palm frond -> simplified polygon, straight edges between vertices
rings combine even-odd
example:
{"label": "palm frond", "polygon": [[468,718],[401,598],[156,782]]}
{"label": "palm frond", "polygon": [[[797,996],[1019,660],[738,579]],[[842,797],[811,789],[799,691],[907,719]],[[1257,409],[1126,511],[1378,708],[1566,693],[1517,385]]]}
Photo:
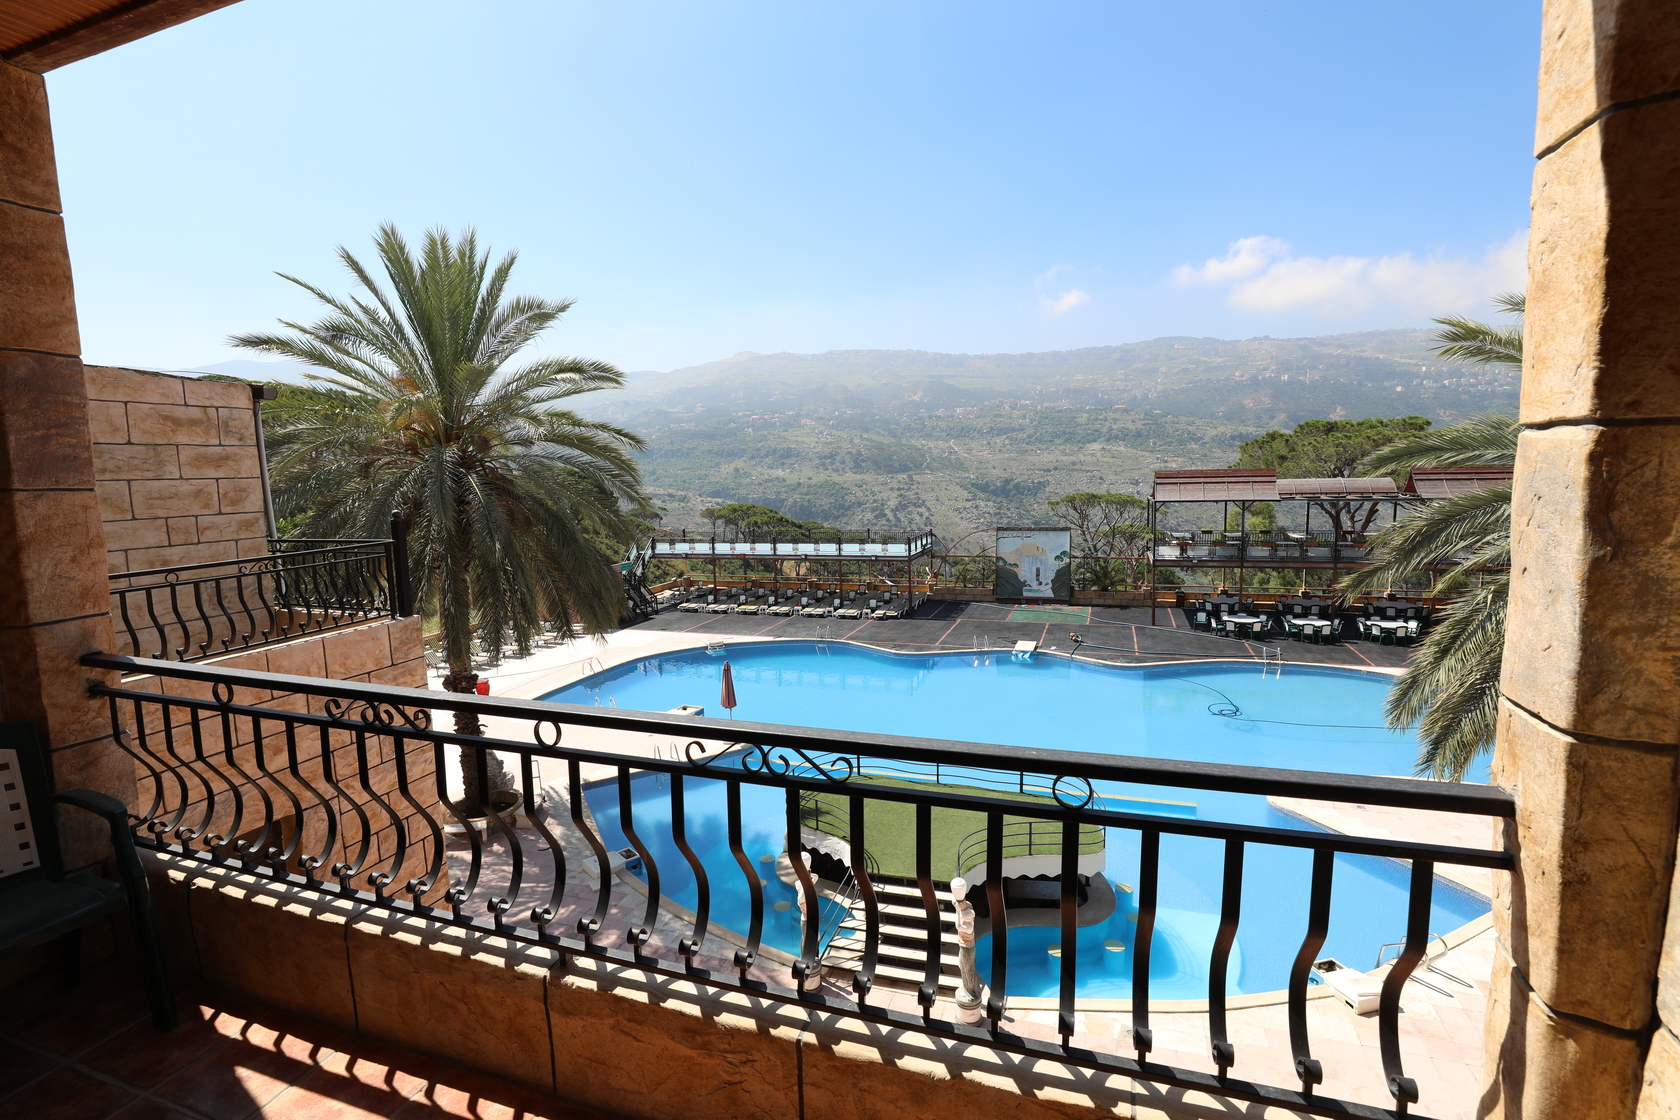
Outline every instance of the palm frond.
{"label": "palm frond", "polygon": [[[1371,538],[1369,553],[1374,563],[1342,580],[1339,587],[1348,594],[1367,594],[1386,587],[1403,586],[1437,572],[1433,592],[1448,601],[1441,618],[1415,650],[1412,662],[1391,689],[1385,714],[1390,727],[1415,729],[1420,746],[1417,773],[1439,779],[1459,781],[1493,744],[1508,597],[1511,550],[1511,484],[1505,484],[1423,504]],[[1511,416],[1486,412],[1459,424],[1410,436],[1369,455],[1360,466],[1369,473],[1398,475],[1418,467],[1510,464],[1514,462],[1520,426]],[[1506,309],[1521,312],[1522,296],[1500,297]]]}
{"label": "palm frond", "polygon": [[1385,713],[1391,726],[1415,726],[1422,749],[1417,764],[1417,774],[1445,780],[1461,780],[1475,760],[1493,745],[1510,575],[1501,574],[1460,596],[1418,646],[1412,663],[1390,691]]}
{"label": "palm frond", "polygon": [[1416,467],[1445,466],[1501,465],[1514,463],[1520,426],[1515,418],[1498,412],[1485,412],[1454,425],[1419,433],[1388,445],[1366,457],[1360,464],[1361,472],[1372,475],[1402,477]]}

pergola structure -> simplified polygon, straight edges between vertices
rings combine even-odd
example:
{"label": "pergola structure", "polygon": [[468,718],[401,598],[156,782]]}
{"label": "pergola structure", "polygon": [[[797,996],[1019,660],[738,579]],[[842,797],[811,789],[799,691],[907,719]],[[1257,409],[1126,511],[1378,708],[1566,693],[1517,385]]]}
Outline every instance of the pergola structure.
{"label": "pergola structure", "polygon": [[[636,551],[644,561],[671,560],[710,562],[714,586],[719,579],[718,564],[725,560],[741,561],[746,565],[758,563],[768,566],[764,577],[776,590],[828,579],[817,566],[834,564],[833,581],[838,588],[847,584],[846,564],[862,564],[861,579],[854,566],[851,583],[868,584],[880,579],[896,582],[891,575],[879,575],[881,566],[894,573],[902,565],[904,589],[910,591],[916,561],[933,554],[939,540],[931,530],[914,531],[846,530],[820,530],[795,538],[735,531],[698,534],[680,530],[679,535],[655,537]],[[812,574],[789,578],[783,568],[789,560],[809,566]],[[646,563],[636,565],[632,557],[633,569],[645,571]]]}
{"label": "pergola structure", "polygon": [[[1247,569],[1286,569],[1306,571],[1328,570],[1332,585],[1341,572],[1368,564],[1366,538],[1386,507],[1389,524],[1398,518],[1401,505],[1465,493],[1510,481],[1513,469],[1505,465],[1415,469],[1403,486],[1381,477],[1278,478],[1275,470],[1254,468],[1168,470],[1156,471],[1149,503],[1152,605],[1157,589],[1156,568],[1237,570],[1237,589],[1242,590]],[[1172,503],[1220,506],[1218,528],[1176,532],[1160,530],[1161,510]],[[1249,530],[1248,511],[1259,502],[1302,504],[1305,524],[1297,530]],[[1228,528],[1231,509],[1239,511],[1239,528]],[[1318,510],[1322,522],[1315,531],[1313,511]]]}

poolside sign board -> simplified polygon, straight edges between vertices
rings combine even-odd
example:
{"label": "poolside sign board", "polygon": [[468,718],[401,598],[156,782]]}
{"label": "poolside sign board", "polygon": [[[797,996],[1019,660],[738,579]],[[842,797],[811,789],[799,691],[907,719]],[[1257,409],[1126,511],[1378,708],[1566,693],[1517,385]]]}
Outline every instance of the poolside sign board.
{"label": "poolside sign board", "polygon": [[994,597],[998,599],[1070,599],[1072,590],[1071,547],[1071,530],[1061,527],[999,527],[996,531]]}

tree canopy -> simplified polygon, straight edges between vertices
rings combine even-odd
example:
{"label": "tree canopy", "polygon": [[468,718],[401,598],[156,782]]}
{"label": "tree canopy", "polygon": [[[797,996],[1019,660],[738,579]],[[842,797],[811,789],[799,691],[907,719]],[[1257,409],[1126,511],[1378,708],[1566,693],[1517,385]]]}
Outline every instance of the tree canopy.
{"label": "tree canopy", "polygon": [[1132,493],[1079,492],[1062,496],[1046,503],[1052,512],[1067,521],[1075,536],[1078,557],[1073,573],[1082,588],[1107,591],[1125,588],[1141,581],[1146,564],[1148,536],[1148,503]]}
{"label": "tree canopy", "polygon": [[1306,420],[1287,432],[1275,430],[1240,445],[1238,458],[1231,467],[1273,468],[1281,478],[1315,478],[1350,477],[1362,474],[1361,462],[1380,448],[1429,429],[1432,421],[1420,415],[1396,418],[1366,418],[1358,420]]}
{"label": "tree canopy", "polygon": [[797,521],[770,507],[752,503],[736,502],[701,510],[701,515],[711,522],[714,528],[721,524],[732,530],[751,536],[775,536],[787,539],[804,538],[816,533],[831,534],[839,531],[817,520]]}
{"label": "tree canopy", "polygon": [[[1352,477],[1365,473],[1362,466],[1367,457],[1383,447],[1429,430],[1432,421],[1420,415],[1397,418],[1366,418],[1358,420],[1306,420],[1288,432],[1274,430],[1240,445],[1233,467],[1274,468],[1280,478],[1333,478]],[[1319,501],[1312,504],[1330,518],[1339,536],[1368,530],[1380,509],[1379,503],[1350,501]]]}

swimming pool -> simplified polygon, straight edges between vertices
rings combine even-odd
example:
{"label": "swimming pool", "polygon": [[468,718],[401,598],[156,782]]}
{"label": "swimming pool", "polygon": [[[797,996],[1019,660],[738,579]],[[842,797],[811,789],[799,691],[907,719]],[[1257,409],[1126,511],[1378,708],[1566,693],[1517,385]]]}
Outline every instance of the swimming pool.
{"label": "swimming pool", "polygon": [[[1384,675],[1332,668],[1221,663],[1160,666],[1101,666],[1047,653],[1025,663],[1004,654],[897,655],[844,643],[790,642],[733,643],[727,647],[741,718],[759,722],[1057,749],[1362,774],[1409,775],[1417,747],[1411,735],[1382,728],[1382,703],[1391,682]],[[1209,950],[1218,923],[1223,844],[1211,839],[1163,835],[1156,937],[1151,958],[1151,996],[1162,999],[1205,999]],[[1281,989],[1305,929],[1310,852],[1251,844],[1243,871],[1243,914],[1228,979],[1232,994]],[[723,658],[699,649],[644,658],[597,674],[545,696],[544,700],[656,711],[697,703],[716,716]],[[1405,928],[1406,869],[1372,857],[1338,856],[1329,936],[1321,953],[1367,969],[1383,944],[1398,940]],[[791,905],[766,911],[765,944],[797,954],[799,929],[793,891],[773,875],[773,857],[783,849],[785,815],[780,791],[748,786],[742,788],[746,849],[763,866],[767,902]],[[687,783],[689,833],[713,888],[714,921],[745,912],[748,890],[723,838],[723,784],[691,777]],[[665,896],[692,907],[696,884],[670,834],[669,778],[648,772],[632,782],[637,831],[658,861]],[[1132,946],[1131,895],[1124,892],[1112,918],[1078,931],[1082,998],[1121,998],[1130,993],[1129,953],[1109,951],[1104,942]],[[1255,795],[1099,782],[1098,793],[1192,803],[1198,818],[1275,827],[1305,827]],[[1061,938],[1053,927],[1010,929],[1010,995],[1053,995],[1058,964],[1048,949]],[[1445,933],[1488,911],[1487,900],[1437,879],[1431,929]],[[1136,883],[1140,837],[1132,830],[1109,829],[1105,875],[1116,884]],[[586,795],[610,846],[624,846],[615,787],[608,785]],[[983,938],[978,951],[985,969],[990,947]]]}

